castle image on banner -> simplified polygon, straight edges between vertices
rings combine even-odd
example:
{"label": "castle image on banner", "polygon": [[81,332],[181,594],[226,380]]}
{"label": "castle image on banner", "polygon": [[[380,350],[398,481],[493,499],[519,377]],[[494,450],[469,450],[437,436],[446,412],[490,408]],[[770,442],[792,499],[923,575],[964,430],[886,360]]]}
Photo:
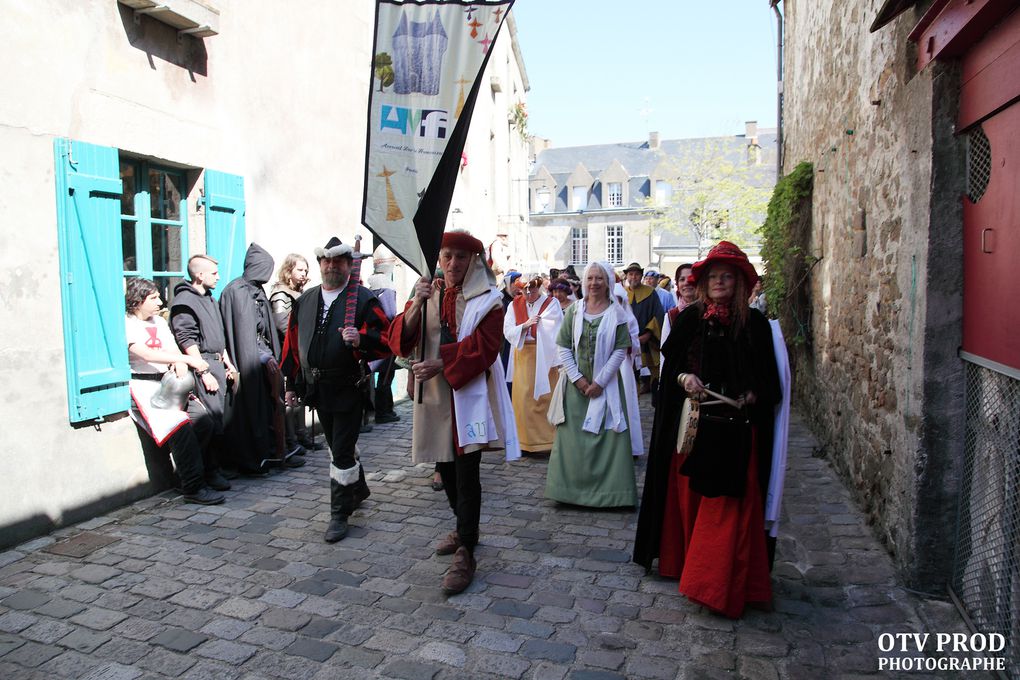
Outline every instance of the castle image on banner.
{"label": "castle image on banner", "polygon": [[434,96],[439,93],[443,57],[447,49],[448,39],[437,10],[430,21],[422,22],[408,22],[406,14],[402,15],[393,36],[394,93],[402,95],[417,93]]}

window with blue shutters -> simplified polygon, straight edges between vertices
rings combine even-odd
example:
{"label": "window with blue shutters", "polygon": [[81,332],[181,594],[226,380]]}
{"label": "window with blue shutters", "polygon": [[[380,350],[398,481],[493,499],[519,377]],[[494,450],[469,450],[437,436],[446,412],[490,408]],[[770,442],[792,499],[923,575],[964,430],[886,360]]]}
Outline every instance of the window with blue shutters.
{"label": "window with blue shutters", "polygon": [[122,190],[117,149],[92,145],[66,139],[56,139],[54,145],[60,283],[70,422],[77,423],[101,420],[104,416],[127,410],[129,403],[128,381],[130,376],[125,336],[122,255],[119,215]]}
{"label": "window with blue shutters", "polygon": [[[54,145],[62,312],[68,392],[69,419],[73,423],[99,422],[106,416],[130,409],[130,374],[124,322],[124,277],[152,278],[168,305],[176,283],[184,279],[189,255],[187,205],[189,171],[126,155],[115,149],[67,139],[57,139]],[[221,279],[226,283],[242,273],[246,245],[243,177],[213,171],[205,171],[206,253],[218,260]]]}

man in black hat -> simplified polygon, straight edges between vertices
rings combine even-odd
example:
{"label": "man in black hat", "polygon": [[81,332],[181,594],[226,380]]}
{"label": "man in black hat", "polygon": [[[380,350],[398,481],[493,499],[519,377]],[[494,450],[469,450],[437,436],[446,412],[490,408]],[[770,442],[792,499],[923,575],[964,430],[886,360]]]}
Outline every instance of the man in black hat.
{"label": "man in black hat", "polygon": [[[330,498],[331,520],[323,538],[328,543],[339,541],[348,533],[348,517],[370,494],[356,449],[364,408],[365,361],[388,357],[389,351],[382,338],[390,323],[378,300],[368,289],[350,281],[353,258],[351,247],[333,236],[324,247],[314,249],[323,283],[305,291],[293,304],[285,341],[283,370],[289,382],[286,398],[288,404],[297,404],[297,393],[303,393],[305,404],[317,409],[332,456],[330,471]],[[353,323],[349,325],[344,317],[349,305],[354,309]]]}
{"label": "man in black hat", "polygon": [[659,358],[659,341],[664,313],[660,300],[653,288],[642,283],[644,270],[638,262],[632,262],[624,271],[628,292],[628,301],[638,324],[643,366],[647,367],[651,373],[650,379],[642,379],[639,392],[646,393],[653,389],[657,381]]}

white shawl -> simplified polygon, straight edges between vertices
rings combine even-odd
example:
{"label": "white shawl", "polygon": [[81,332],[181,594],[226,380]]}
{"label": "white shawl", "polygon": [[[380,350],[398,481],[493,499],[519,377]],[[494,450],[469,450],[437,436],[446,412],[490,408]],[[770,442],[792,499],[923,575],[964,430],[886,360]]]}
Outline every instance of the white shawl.
{"label": "white shawl", "polygon": [[624,387],[624,395],[626,404],[633,456],[640,456],[644,454],[643,431],[640,418],[637,385],[634,371],[641,369],[641,358],[640,343],[638,339],[640,331],[637,321],[627,302],[626,292],[622,285],[617,283],[614,289],[614,293],[626,318],[632,345],[630,353],[632,361],[625,361],[621,364],[620,371]]}
{"label": "white shawl", "polygon": [[[495,422],[489,401],[487,374],[491,373],[497,386],[495,392],[503,426],[506,431],[502,433],[505,447],[507,461],[519,459],[521,454],[514,415],[508,392],[501,387],[505,382],[501,360],[497,357],[487,373],[480,374],[460,389],[453,390],[453,400],[458,440],[461,447],[471,444],[486,444],[497,439]],[[486,292],[475,296],[466,301],[465,310],[458,326],[458,341],[462,341],[473,333],[480,321],[501,301],[501,294],[493,287]]]}
{"label": "white shawl", "polygon": [[[562,311],[558,301],[553,300],[539,315],[539,322],[535,328],[536,342],[536,364],[533,396],[536,400],[552,391],[549,382],[549,372],[558,362],[555,338],[562,320]],[[513,349],[523,349],[526,338],[523,325],[517,325],[513,302],[507,308],[504,320],[504,336]],[[514,352],[510,352],[506,374],[506,382],[513,383],[515,365]],[[532,306],[540,309],[547,297],[543,293]]]}
{"label": "white shawl", "polygon": [[777,320],[770,320],[772,333],[773,345],[779,375],[782,394],[781,402],[775,407],[775,418],[771,474],[766,496],[765,527],[771,537],[777,537],[785,476],[787,454],[790,411],[791,373],[784,339]]}
{"label": "white shawl", "polygon": [[[624,432],[627,428],[627,421],[623,409],[618,381],[611,379],[597,398],[590,399],[582,430],[596,434],[601,433],[604,420],[605,427],[616,432]],[[603,315],[596,334],[595,354],[593,358],[593,379],[597,374],[599,369],[606,364],[614,350],[617,326],[627,321],[621,314],[621,308],[610,288],[607,292],[609,304]],[[579,356],[579,345],[589,297],[586,290],[584,298],[576,303],[572,331],[572,346],[575,358]],[[607,282],[613,282],[615,278],[612,269],[605,263],[593,263],[588,266],[599,266],[604,270]]]}

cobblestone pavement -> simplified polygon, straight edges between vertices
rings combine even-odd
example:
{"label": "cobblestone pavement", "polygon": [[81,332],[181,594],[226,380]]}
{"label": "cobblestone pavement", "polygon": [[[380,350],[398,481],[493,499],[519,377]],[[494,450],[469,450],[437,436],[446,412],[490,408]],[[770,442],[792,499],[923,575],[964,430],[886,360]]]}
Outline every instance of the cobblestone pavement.
{"label": "cobblestone pavement", "polygon": [[483,515],[477,579],[466,593],[446,599],[438,586],[451,557],[433,557],[433,545],[454,526],[444,493],[430,490],[431,468],[409,465],[410,415],[407,403],[398,408],[403,420],[362,436],[361,451],[374,493],[353,518],[350,536],[334,546],[320,541],[328,519],[328,459],[324,452],[310,456],[306,467],[259,480],[238,480],[222,507],[186,505],[170,491],[0,554],[0,678],[289,678],[537,678],[591,680],[618,678],[818,678],[893,677],[878,670],[878,634],[965,630],[949,603],[921,599],[899,587],[891,562],[825,461],[811,456],[816,445],[803,424],[793,423],[784,522],[774,574],[775,613],[750,612],[737,623],[708,613],[677,595],[676,583],[649,575],[629,561],[636,518],[634,511],[593,511],[557,505],[543,498],[546,458],[536,455],[508,465],[492,454],[483,465]]}

